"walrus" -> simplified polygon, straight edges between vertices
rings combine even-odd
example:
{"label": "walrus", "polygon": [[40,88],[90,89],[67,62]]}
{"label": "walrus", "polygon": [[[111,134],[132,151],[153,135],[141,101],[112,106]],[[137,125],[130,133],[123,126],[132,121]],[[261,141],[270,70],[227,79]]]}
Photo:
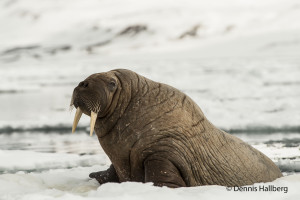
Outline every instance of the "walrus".
{"label": "walrus", "polygon": [[152,182],[156,186],[165,186],[173,188],[208,185],[237,186],[249,185],[260,182],[270,182],[282,176],[281,171],[269,158],[262,153],[238,138],[217,128],[208,120],[195,102],[188,96],[174,87],[148,79],[132,71],[124,69],[118,69],[107,72],[92,74],[83,81],[74,89],[70,106],[75,106],[76,110],[72,131],[74,132],[82,114],[83,113],[91,117],[90,128],[91,136],[94,130],[103,149],[111,161],[111,166],[106,171],[92,172],[89,176],[96,179],[99,183],[132,181],[137,182]]}

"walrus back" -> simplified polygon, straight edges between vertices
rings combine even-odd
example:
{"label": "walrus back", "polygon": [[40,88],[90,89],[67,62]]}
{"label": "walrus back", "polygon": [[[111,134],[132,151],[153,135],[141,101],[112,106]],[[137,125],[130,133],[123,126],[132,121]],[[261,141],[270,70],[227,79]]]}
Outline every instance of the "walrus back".
{"label": "walrus back", "polygon": [[177,111],[177,115],[172,116],[182,120],[177,122],[178,127],[174,133],[174,138],[178,138],[178,135],[185,135],[179,140],[186,148],[184,152],[185,161],[184,168],[180,169],[186,181],[190,186],[205,185],[213,185],[236,186],[248,185],[260,182],[270,182],[282,176],[282,174],[277,166],[265,155],[240,139],[217,128],[206,118],[200,108],[194,103],[192,99],[185,95],[185,99],[182,103],[182,108]]}
{"label": "walrus back", "polygon": [[[162,149],[166,155],[179,169],[185,181],[189,186],[206,185],[214,185],[235,186],[248,185],[259,182],[268,182],[273,180],[282,176],[278,167],[266,156],[257,150],[241,140],[217,128],[207,120],[202,111],[192,99],[180,91],[170,86],[164,84],[160,84],[160,94],[156,96],[156,99],[166,99],[168,96],[168,101],[159,104],[151,111],[159,113],[159,120],[154,120],[151,124],[152,128],[157,128],[158,132],[152,131],[151,137],[157,138],[156,149]],[[169,147],[171,143],[174,147]],[[163,110],[165,114],[161,114]]]}

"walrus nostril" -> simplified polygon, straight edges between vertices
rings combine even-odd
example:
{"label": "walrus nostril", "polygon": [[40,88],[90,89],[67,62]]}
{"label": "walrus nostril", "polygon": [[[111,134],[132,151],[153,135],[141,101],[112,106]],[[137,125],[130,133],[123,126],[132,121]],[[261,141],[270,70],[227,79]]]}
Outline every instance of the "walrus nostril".
{"label": "walrus nostril", "polygon": [[84,81],[80,82],[78,86],[81,87],[85,88],[88,87],[88,82],[87,81]]}

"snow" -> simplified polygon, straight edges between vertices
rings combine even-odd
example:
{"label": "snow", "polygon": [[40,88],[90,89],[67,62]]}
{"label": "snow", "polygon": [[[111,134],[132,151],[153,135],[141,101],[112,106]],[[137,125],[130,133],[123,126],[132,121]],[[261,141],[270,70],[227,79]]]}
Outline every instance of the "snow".
{"label": "snow", "polygon": [[[0,185],[5,184],[5,187],[0,188],[1,199],[75,199],[135,199],[163,199],[167,198],[174,199],[214,199],[222,197],[228,199],[251,199],[255,198],[288,199],[296,198],[299,194],[300,180],[300,175],[287,176],[276,180],[271,183],[261,183],[255,184],[250,187],[255,187],[259,190],[259,186],[266,186],[271,185],[275,187],[287,187],[286,191],[273,191],[269,192],[261,191],[248,191],[241,192],[234,188],[230,191],[227,191],[226,187],[220,186],[206,186],[187,188],[172,189],[164,187],[163,188],[155,187],[150,183],[143,184],[141,183],[128,182],[119,184],[115,183],[111,183],[105,184],[99,187],[96,181],[87,179],[88,174],[99,168],[93,167],[79,167],[66,170],[57,169],[37,174],[38,173],[31,173],[25,174],[21,172],[13,175],[11,174],[5,174],[0,176]],[[10,190],[10,194],[6,192]]]}
{"label": "snow", "polygon": [[[130,0],[62,0],[2,0],[0,4],[0,178],[0,200],[19,199],[152,199],[255,199],[297,199],[300,195],[300,156],[299,133],[300,109],[300,60],[299,56],[300,48],[300,5],[298,0],[278,0],[252,1],[230,0],[225,1],[159,0],[144,1]],[[210,121],[217,126],[231,132],[267,155],[284,171],[285,177],[263,185],[271,185],[288,188],[288,192],[252,192],[228,191],[223,186],[207,186],[174,189],[153,187],[151,183],[111,183],[99,186],[96,181],[88,179],[88,173],[109,168],[110,162],[94,136],[90,137],[86,134],[89,123],[88,117],[83,116],[76,133],[71,135],[71,125],[74,113],[69,112],[69,105],[73,88],[90,74],[110,70],[117,68],[128,68],[151,79],[169,84],[188,94],[201,108]],[[260,187],[260,183],[251,187]]]}
{"label": "snow", "polygon": [[[80,132],[75,134],[64,134],[48,133],[48,137],[45,137],[45,133],[24,133],[0,134],[0,147],[7,150],[0,150],[0,174],[0,199],[78,199],[94,199],[98,198],[107,199],[138,199],[142,198],[149,199],[157,198],[158,199],[169,198],[180,199],[184,198],[191,199],[206,198],[210,199],[219,198],[220,196],[232,199],[238,199],[242,197],[246,199],[269,197],[273,199],[281,199],[283,198],[292,199],[299,194],[300,178],[300,174],[290,173],[284,173],[286,176],[270,183],[258,184],[248,187],[255,187],[259,189],[260,184],[266,187],[270,185],[277,187],[288,187],[287,192],[272,192],[256,191],[251,192],[231,191],[227,191],[226,187],[220,186],[204,186],[192,188],[186,188],[174,189],[153,187],[151,183],[146,184],[129,182],[120,184],[112,183],[105,184],[99,187],[98,183],[88,177],[89,173],[107,169],[111,163],[108,158],[100,147],[95,137],[91,137],[85,133]],[[275,140],[282,141],[283,134],[262,135],[262,140],[259,136],[254,137],[246,134],[241,136],[244,141],[248,142],[275,161],[276,163],[288,172],[295,170],[300,170],[300,159],[288,160],[299,155],[299,147],[281,147],[279,143],[269,146],[260,142],[270,136]],[[299,137],[299,134],[289,134],[287,138]]]}

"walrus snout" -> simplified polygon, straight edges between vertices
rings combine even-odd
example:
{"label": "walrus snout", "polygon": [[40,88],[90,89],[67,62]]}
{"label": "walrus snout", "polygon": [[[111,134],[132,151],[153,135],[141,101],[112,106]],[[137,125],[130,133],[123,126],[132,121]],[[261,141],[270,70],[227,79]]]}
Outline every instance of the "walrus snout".
{"label": "walrus snout", "polygon": [[92,136],[98,113],[100,110],[100,106],[98,102],[98,106],[95,106],[95,102],[94,102],[87,97],[84,97],[82,93],[86,90],[87,90],[89,83],[86,79],[85,81],[80,82],[76,88],[74,89],[71,102],[71,106],[73,106],[76,108],[76,112],[73,123],[72,130],[73,134],[75,132],[76,128],[81,117],[83,113],[91,117],[90,126],[90,136]]}
{"label": "walrus snout", "polygon": [[73,93],[70,106],[74,106],[77,110],[80,107],[84,114],[89,115],[89,114],[91,111],[91,109],[90,111],[87,105],[86,105],[82,99],[81,95],[80,94],[79,89],[80,88],[76,87],[73,92]]}
{"label": "walrus snout", "polygon": [[113,73],[99,73],[97,74],[93,74],[85,79],[85,80],[80,82],[74,89],[71,101],[71,106],[74,106],[76,108],[76,112],[72,128],[72,132],[74,132],[82,114],[83,113],[91,117],[90,128],[90,135],[92,135],[96,121],[98,116],[103,117],[107,115],[116,105],[112,104],[114,95],[118,87],[117,79],[113,75]]}
{"label": "walrus snout", "polygon": [[80,107],[83,113],[89,116],[92,111],[96,113],[98,113],[100,110],[100,106],[99,93],[95,92],[95,88],[92,83],[91,85],[89,80],[83,80],[85,81],[81,81],[74,89],[71,102],[71,106],[73,106],[77,109],[79,107]]}

